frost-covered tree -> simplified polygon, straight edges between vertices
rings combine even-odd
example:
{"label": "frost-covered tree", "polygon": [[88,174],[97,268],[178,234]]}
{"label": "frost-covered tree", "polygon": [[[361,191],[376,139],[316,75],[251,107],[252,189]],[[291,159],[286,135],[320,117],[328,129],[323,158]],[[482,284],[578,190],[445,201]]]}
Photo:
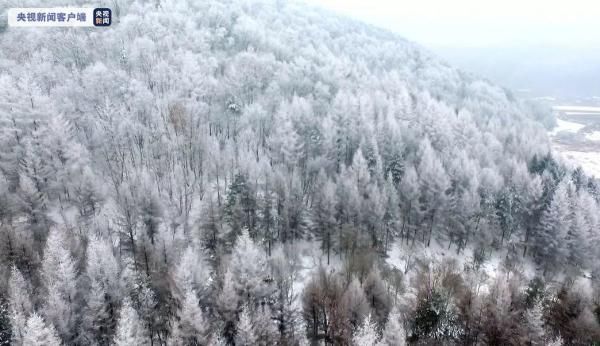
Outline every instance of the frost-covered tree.
{"label": "frost-covered tree", "polygon": [[[510,91],[452,67],[399,36],[301,4],[252,0],[164,0],[158,4],[135,0],[113,0],[111,5],[117,24],[95,36],[83,31],[11,30],[0,22],[0,269],[0,302],[6,297],[13,343],[22,343],[28,319],[35,310],[66,344],[110,344],[119,330],[124,344],[164,344],[172,337],[204,344],[233,344],[242,306],[246,308],[257,344],[352,343],[352,328],[359,326],[367,313],[384,330],[396,330],[390,293],[401,310],[408,337],[416,343],[523,344],[532,301],[521,294],[532,271],[546,271],[550,298],[543,303],[546,334],[561,335],[566,344],[585,344],[600,339],[592,295],[560,290],[562,277],[569,283],[590,276],[591,287],[597,286],[600,269],[600,183],[556,159],[541,120],[550,124],[551,112],[514,97]],[[465,264],[464,272],[453,269],[435,254],[442,253]],[[397,266],[421,280],[402,280]],[[139,340],[128,331],[144,328]],[[41,0],[25,1],[34,8]],[[0,330],[8,330],[0,316]],[[140,31],[151,20],[153,28]],[[132,311],[138,315],[132,328]]]}
{"label": "frost-covered tree", "polygon": [[99,285],[97,281],[92,281],[85,299],[85,306],[82,310],[81,325],[81,331],[79,336],[82,342],[104,344],[110,343],[114,326],[116,321],[112,315],[112,305],[107,302],[107,293],[103,287]]}
{"label": "frost-covered tree", "polygon": [[208,266],[202,255],[202,251],[192,246],[188,246],[184,251],[178,264],[177,264],[173,273],[173,278],[177,291],[174,295],[182,300],[186,299],[186,293],[193,290],[198,293],[204,294],[208,284],[209,276]]}
{"label": "frost-covered tree", "polygon": [[208,345],[213,346],[226,346],[227,344],[225,340],[222,336],[217,333],[212,335],[208,344]]}
{"label": "frost-covered tree", "polygon": [[25,332],[22,339],[22,346],[35,346],[39,345],[58,346],[63,344],[58,336],[56,331],[52,325],[47,325],[41,316],[34,312],[29,317],[25,328]]}
{"label": "frost-covered tree", "polygon": [[240,298],[238,295],[236,290],[232,272],[227,269],[222,280],[222,285],[220,293],[218,294],[216,302],[219,315],[225,325],[223,335],[228,339],[232,339],[235,333],[234,329]]}
{"label": "frost-covered tree", "polygon": [[377,345],[380,338],[377,328],[376,322],[368,315],[365,319],[361,326],[356,330],[352,339],[353,344],[357,346],[361,345],[369,346],[373,346]]}
{"label": "frost-covered tree", "polygon": [[114,339],[114,344],[118,346],[133,345],[144,345],[150,343],[149,334],[142,321],[141,321],[137,312],[133,307],[129,299],[125,299],[122,304],[119,314],[119,317]]}
{"label": "frost-covered tree", "polygon": [[86,269],[85,276],[83,281],[87,288],[84,296],[85,305],[82,309],[81,333],[78,337],[84,342],[97,342],[101,344],[106,344],[111,340],[113,335],[117,317],[114,312],[122,293],[119,281],[119,264],[113,253],[112,247],[108,241],[96,236],[92,236],[89,240],[86,255]]}
{"label": "frost-covered tree", "polygon": [[543,316],[542,303],[538,301],[532,308],[527,310],[525,314],[525,318],[527,325],[527,336],[526,338],[529,343],[533,345],[543,345],[545,341],[545,332],[544,327]]}
{"label": "frost-covered tree", "polygon": [[5,297],[0,297],[0,345],[10,345],[12,336],[11,326],[10,309],[7,302]]}
{"label": "frost-covered tree", "polygon": [[115,298],[119,297],[119,291],[120,287],[119,278],[120,273],[118,261],[114,254],[111,243],[107,240],[93,235],[89,240],[86,255],[86,276],[91,282],[95,282],[99,285],[109,294]]}
{"label": "frost-covered tree", "polygon": [[[383,201],[382,205],[383,211],[383,215],[382,220],[384,229],[383,240],[383,251],[385,255],[398,233],[400,224],[400,211],[398,194],[389,176],[385,181],[382,193],[382,197]],[[402,232],[401,236],[401,240],[403,239],[404,235]]]}
{"label": "frost-covered tree", "polygon": [[8,286],[9,312],[11,328],[12,343],[16,345],[21,345],[26,329],[26,324],[29,316],[33,311],[33,307],[30,296],[31,294],[31,290],[28,283],[25,279],[20,271],[14,266],[12,266]]}
{"label": "frost-covered tree", "polygon": [[416,239],[417,227],[419,220],[421,208],[419,202],[419,184],[417,170],[412,166],[408,166],[398,188],[402,210],[402,223],[400,231],[401,237],[406,239],[407,244],[411,236],[411,233],[414,232],[412,236],[413,244]]}
{"label": "frost-covered tree", "polygon": [[563,339],[559,336],[554,340],[547,343],[547,346],[563,346],[564,344]]}
{"label": "frost-covered tree", "polygon": [[369,303],[372,310],[372,316],[378,323],[383,324],[387,317],[391,308],[390,296],[385,283],[381,276],[380,270],[377,268],[371,268],[363,283],[363,287],[368,304]]}
{"label": "frost-covered tree", "polygon": [[353,277],[345,291],[342,298],[342,302],[347,310],[348,314],[348,319],[354,327],[358,327],[369,313],[370,309],[368,302],[360,283],[356,277]]}
{"label": "frost-covered tree", "polygon": [[388,316],[388,319],[383,329],[381,343],[382,345],[391,346],[406,346],[406,333],[400,319],[398,312],[393,310]]}
{"label": "frost-covered tree", "polygon": [[76,312],[78,275],[75,261],[70,254],[68,241],[66,235],[63,230],[55,229],[50,232],[47,240],[42,263],[42,276],[46,291],[45,306],[43,310],[45,316],[48,322],[53,324],[64,342],[70,342],[75,335]]}
{"label": "frost-covered tree", "polygon": [[228,267],[231,272],[234,284],[239,296],[244,300],[253,302],[262,300],[270,294],[272,289],[266,281],[268,274],[268,269],[265,254],[254,242],[250,237],[248,231],[243,231],[236,241],[234,248],[231,255],[231,259]]}
{"label": "frost-covered tree", "polygon": [[172,333],[170,337],[171,342],[176,345],[203,345],[207,343],[208,337],[208,332],[210,329],[209,321],[204,316],[204,314],[198,304],[198,298],[193,290],[188,290],[185,294],[185,298],[182,302],[182,305],[177,314],[177,319],[174,324]]}
{"label": "frost-covered tree", "polygon": [[236,345],[248,346],[255,345],[257,341],[256,333],[254,328],[249,314],[246,307],[241,312],[239,316],[239,321],[236,328],[235,341]]}
{"label": "frost-covered tree", "polygon": [[435,219],[437,218],[444,217],[447,200],[446,192],[450,185],[449,179],[441,162],[429,141],[425,139],[422,142],[420,148],[420,162],[417,170],[419,177],[420,186],[421,191],[420,196],[422,201],[421,205],[424,221],[428,229],[422,229],[423,240],[429,246],[435,229],[439,224],[443,224],[443,220]]}
{"label": "frost-covered tree", "polygon": [[325,174],[322,170],[319,176],[319,181],[318,185],[319,191],[313,205],[312,211],[314,222],[314,229],[317,237],[321,242],[321,248],[327,255],[327,264],[330,265],[331,251],[334,245],[334,241],[336,240],[334,231],[336,226],[335,213],[335,184],[325,176]]}
{"label": "frost-covered tree", "polygon": [[584,213],[587,206],[581,205],[579,200],[573,190],[571,198],[572,199],[570,216],[571,224],[564,238],[566,255],[565,262],[566,266],[580,270],[584,263],[585,258],[584,253],[585,235],[589,235],[589,225]]}
{"label": "frost-covered tree", "polygon": [[255,332],[256,340],[257,338],[256,344],[265,346],[274,345],[278,344],[279,336],[280,334],[275,320],[269,306],[265,304],[260,306],[256,308],[252,316],[252,320],[253,328]]}
{"label": "frost-covered tree", "polygon": [[540,228],[536,242],[536,257],[543,266],[545,272],[563,264],[566,256],[564,240],[567,236],[572,221],[570,216],[571,202],[568,194],[568,190],[571,183],[565,180],[558,185],[548,208],[542,215],[540,222]]}

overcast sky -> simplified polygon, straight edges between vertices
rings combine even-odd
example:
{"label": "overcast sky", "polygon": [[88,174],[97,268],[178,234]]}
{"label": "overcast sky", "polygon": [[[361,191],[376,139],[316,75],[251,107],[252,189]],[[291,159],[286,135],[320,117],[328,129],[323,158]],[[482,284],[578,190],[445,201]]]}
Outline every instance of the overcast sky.
{"label": "overcast sky", "polygon": [[600,1],[596,0],[307,0],[307,1],[391,30],[407,38],[427,46],[458,46],[477,47],[481,46],[528,45],[534,44],[558,46],[583,46],[600,43]]}

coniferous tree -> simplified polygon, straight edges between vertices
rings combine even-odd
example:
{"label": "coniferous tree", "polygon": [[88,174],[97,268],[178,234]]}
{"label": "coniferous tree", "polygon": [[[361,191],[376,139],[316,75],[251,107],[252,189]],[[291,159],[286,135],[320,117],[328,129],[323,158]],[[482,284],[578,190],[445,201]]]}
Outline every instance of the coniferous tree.
{"label": "coniferous tree", "polygon": [[240,236],[236,241],[234,249],[232,251],[231,259],[229,265],[233,279],[234,284],[239,296],[245,301],[258,302],[264,299],[272,293],[272,288],[266,279],[268,275],[266,258],[263,252],[254,242],[250,237],[248,232],[244,230]]}
{"label": "coniferous tree", "polygon": [[62,344],[58,336],[56,331],[52,325],[47,325],[41,316],[34,312],[30,316],[27,321],[24,334],[22,340],[22,346],[36,346],[40,345],[57,346]]}
{"label": "coniferous tree", "polygon": [[264,346],[277,345],[279,338],[279,332],[276,325],[272,314],[271,309],[268,305],[264,304],[256,308],[252,316],[253,331],[255,331],[256,343],[258,345]]}
{"label": "coniferous tree", "polygon": [[133,345],[144,345],[149,344],[148,332],[135,309],[134,309],[130,300],[129,299],[125,299],[120,310],[114,342],[114,344],[118,346]]}
{"label": "coniferous tree", "polygon": [[84,343],[103,345],[109,344],[112,336],[112,331],[109,327],[114,325],[111,314],[111,307],[107,302],[107,294],[103,287],[100,286],[98,282],[92,280],[86,299],[85,306],[82,310],[81,325],[81,331],[79,337]]}
{"label": "coniferous tree", "polygon": [[[57,31],[6,30],[0,22],[0,275],[0,344],[9,331],[12,344],[77,344],[233,344],[240,335],[258,345],[319,343],[349,345],[369,313],[369,345],[383,328],[382,344],[403,345],[400,318],[391,313],[391,293],[407,327],[407,342],[419,344],[537,344],[561,338],[565,344],[591,344],[600,339],[595,299],[600,269],[600,184],[581,169],[571,169],[556,158],[540,119],[547,123],[553,112],[517,100],[509,91],[455,69],[395,35],[299,5],[267,5],[238,0],[160,1],[160,6],[115,0],[113,10],[120,22],[102,35]],[[131,33],[158,15],[150,32]],[[531,274],[548,279],[548,285],[528,284]],[[457,258],[465,270],[453,268],[440,258]],[[397,266],[415,279],[403,281]]]}
{"label": "coniferous tree", "polygon": [[361,345],[370,346],[376,346],[380,337],[379,337],[376,323],[369,314],[365,319],[361,326],[357,329],[352,339],[354,345],[357,346]]}
{"label": "coniferous tree", "polygon": [[246,308],[243,308],[239,316],[239,321],[237,325],[235,339],[235,345],[248,346],[255,345],[257,341],[255,330],[254,330],[250,316]]}
{"label": "coniferous tree", "polygon": [[10,308],[7,301],[4,297],[0,296],[0,345],[7,346],[11,344],[12,333],[11,328]]}
{"label": "coniferous tree", "polygon": [[227,269],[222,280],[222,287],[216,302],[219,315],[224,324],[223,336],[228,340],[233,340],[235,333],[235,320],[237,315],[240,298],[237,293],[232,272]]}
{"label": "coniferous tree", "polygon": [[43,311],[48,322],[53,324],[64,342],[70,342],[75,336],[76,309],[77,303],[77,283],[78,279],[77,274],[76,264],[70,253],[66,236],[62,230],[56,229],[50,232],[47,240],[42,263],[42,276],[46,291],[45,307]]}
{"label": "coniferous tree", "polygon": [[388,346],[402,346],[406,345],[406,333],[399,319],[400,317],[397,311],[393,311],[388,315],[388,319],[383,330],[381,344]]}
{"label": "coniferous tree", "polygon": [[334,231],[336,226],[335,213],[335,184],[330,180],[326,178],[324,172],[318,176],[320,176],[320,192],[317,196],[312,209],[314,220],[314,227],[317,237],[321,242],[321,250],[327,254],[327,264],[330,265],[331,251],[334,245],[335,237]]}
{"label": "coniferous tree", "polygon": [[527,310],[525,314],[525,318],[527,325],[527,333],[526,340],[532,345],[543,345],[545,342],[545,334],[543,322],[543,313],[542,306],[541,302],[537,302],[532,308]]}
{"label": "coniferous tree", "polygon": [[8,284],[9,313],[11,328],[11,342],[16,345],[21,345],[26,329],[27,320],[33,311],[33,307],[30,296],[31,292],[30,287],[20,271],[13,265]]}
{"label": "coniferous tree", "polygon": [[177,319],[174,324],[170,339],[173,344],[178,345],[205,345],[208,340],[208,331],[210,330],[208,322],[198,304],[198,300],[194,291],[189,289],[185,294],[185,298],[182,302],[182,305],[177,314]]}
{"label": "coniferous tree", "polygon": [[402,209],[402,216],[401,237],[405,238],[408,244],[411,235],[411,231],[413,231],[412,240],[414,245],[417,234],[417,226],[420,219],[420,213],[421,207],[419,203],[419,185],[417,172],[413,166],[408,166],[406,170],[398,189],[400,197],[400,202]]}
{"label": "coniferous tree", "polygon": [[175,267],[173,274],[173,280],[176,287],[175,297],[181,301],[185,300],[187,292],[194,291],[201,296],[204,296],[207,292],[208,288],[207,282],[209,279],[209,270],[200,250],[191,245],[185,249],[179,262]]}
{"label": "coniferous tree", "polygon": [[435,228],[443,222],[435,218],[440,218],[445,215],[447,199],[446,192],[450,185],[449,179],[441,162],[437,156],[428,140],[424,140],[421,145],[421,160],[418,167],[418,171],[421,188],[421,192],[420,196],[422,201],[421,206],[428,229],[423,230],[423,240],[429,247]]}
{"label": "coniferous tree", "polygon": [[571,207],[567,190],[570,183],[565,180],[558,185],[548,209],[544,212],[540,221],[540,231],[536,240],[536,257],[543,266],[545,272],[564,263],[565,257],[565,250],[563,241],[566,237],[570,226],[571,220],[569,216]]}

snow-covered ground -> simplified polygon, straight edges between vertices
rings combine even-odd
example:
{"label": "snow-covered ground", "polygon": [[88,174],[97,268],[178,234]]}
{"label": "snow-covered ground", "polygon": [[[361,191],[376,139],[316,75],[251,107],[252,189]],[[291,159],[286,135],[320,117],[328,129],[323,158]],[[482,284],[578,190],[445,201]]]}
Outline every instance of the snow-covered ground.
{"label": "snow-covered ground", "polygon": [[587,139],[591,141],[600,141],[600,131],[596,131],[586,134],[586,139]]}
{"label": "snow-covered ground", "polygon": [[600,113],[600,107],[588,106],[555,106],[551,107],[556,111],[573,112],[583,112],[596,113]]}
{"label": "snow-covered ground", "polygon": [[[405,282],[408,284],[413,280],[417,271],[415,267],[416,261],[435,264],[439,264],[446,260],[452,260],[456,261],[457,268],[462,271],[472,266],[474,249],[469,246],[458,255],[455,246],[448,250],[447,245],[441,244],[433,239],[431,246],[427,247],[417,243],[413,249],[410,245],[402,244],[399,242],[394,243],[389,252],[387,263],[391,266],[405,273]],[[485,292],[495,279],[504,272],[502,265],[503,260],[506,256],[506,251],[496,252],[486,255],[486,259],[479,269],[480,278],[485,278],[480,287],[480,292]],[[522,259],[520,271],[522,275],[529,279],[533,278],[536,273],[534,264],[527,259]],[[407,267],[408,260],[408,271],[406,271]],[[410,290],[406,293],[411,294]]]}
{"label": "snow-covered ground", "polygon": [[557,125],[550,133],[551,136],[554,136],[559,133],[564,131],[565,132],[573,132],[573,133],[577,132],[584,127],[585,127],[585,125],[573,122],[560,119],[557,119]]}
{"label": "snow-covered ground", "polygon": [[[597,177],[600,177],[600,152],[596,151],[592,151],[588,149],[584,150],[578,150],[579,148],[573,145],[567,146],[563,144],[554,143],[553,148],[567,164],[574,168],[580,165],[587,174]],[[552,138],[561,132],[566,132],[575,133],[585,127],[585,125],[575,122],[557,119],[557,125],[549,134]],[[584,135],[587,140],[593,142],[600,142],[600,131],[595,131]]]}
{"label": "snow-covered ground", "polygon": [[293,293],[297,295],[293,305],[297,308],[301,310],[302,302],[301,294],[304,290],[304,288],[311,278],[319,269],[321,267],[328,271],[334,271],[343,267],[343,264],[339,256],[332,251],[330,255],[330,263],[327,265],[327,257],[320,248],[320,243],[316,241],[301,240],[293,244],[291,251],[298,256],[298,260],[292,288],[293,288]]}

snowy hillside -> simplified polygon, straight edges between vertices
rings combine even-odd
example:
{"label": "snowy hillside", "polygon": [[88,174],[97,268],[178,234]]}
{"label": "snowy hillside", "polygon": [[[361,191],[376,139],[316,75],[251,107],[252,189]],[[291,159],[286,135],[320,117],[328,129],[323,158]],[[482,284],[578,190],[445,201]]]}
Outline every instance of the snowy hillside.
{"label": "snowy hillside", "polygon": [[[131,1],[115,0],[108,3],[116,17],[109,28],[4,28],[0,29],[0,309],[0,344],[29,345],[458,345],[585,344],[600,341],[598,276],[600,248],[599,186],[579,170],[572,171],[553,158],[547,132],[539,122],[549,117],[540,106],[515,99],[511,92],[448,66],[420,47],[393,34],[292,1],[244,0]],[[65,6],[57,1],[19,1],[19,6]]]}

